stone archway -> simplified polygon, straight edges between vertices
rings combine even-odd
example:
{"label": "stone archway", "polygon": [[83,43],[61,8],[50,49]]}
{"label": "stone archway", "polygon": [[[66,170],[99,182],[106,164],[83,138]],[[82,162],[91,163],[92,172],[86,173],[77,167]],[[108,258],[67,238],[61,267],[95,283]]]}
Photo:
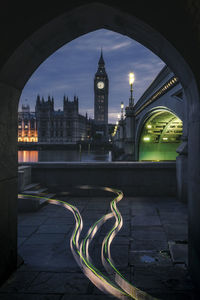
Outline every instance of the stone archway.
{"label": "stone archway", "polygon": [[[188,101],[188,122],[189,126],[188,143],[188,157],[189,175],[188,179],[189,217],[190,268],[194,279],[199,280],[198,274],[200,266],[199,255],[200,233],[200,220],[198,215],[200,207],[199,195],[200,169],[199,159],[200,147],[200,109],[199,92],[197,84],[198,78],[198,69],[195,64],[195,56],[197,60],[198,47],[194,47],[198,42],[195,36],[189,37],[188,31],[193,29],[192,22],[187,21],[192,27],[178,26],[172,32],[172,27],[176,20],[171,20],[169,29],[163,26],[165,13],[161,19],[157,12],[163,12],[162,3],[151,4],[151,10],[143,17],[142,12],[144,8],[138,4],[130,10],[123,4],[112,4],[108,6],[101,3],[87,2],[91,3],[83,5],[77,4],[66,6],[64,14],[52,8],[47,11],[47,18],[43,21],[38,22],[32,18],[33,26],[29,32],[24,25],[24,36],[17,32],[13,38],[13,42],[1,50],[2,55],[0,73],[0,141],[1,145],[0,180],[2,201],[1,206],[1,256],[1,279],[5,278],[12,271],[16,264],[17,252],[16,241],[17,233],[16,228],[17,204],[16,200],[17,192],[17,114],[18,101],[22,90],[27,81],[36,68],[50,55],[61,46],[81,35],[97,29],[104,28],[118,32],[136,40],[151,50],[163,60],[179,78]],[[185,12],[183,8],[174,4],[170,7],[177,13],[176,17],[183,21]],[[177,34],[194,43],[191,51],[188,46],[184,48],[182,38],[178,42]],[[176,45],[178,52],[172,44]]]}

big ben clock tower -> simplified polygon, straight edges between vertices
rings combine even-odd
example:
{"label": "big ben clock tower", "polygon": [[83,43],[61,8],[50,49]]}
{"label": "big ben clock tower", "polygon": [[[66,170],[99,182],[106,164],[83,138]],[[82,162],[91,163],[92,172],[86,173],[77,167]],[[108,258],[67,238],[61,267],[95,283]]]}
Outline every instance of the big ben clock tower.
{"label": "big ben clock tower", "polygon": [[101,55],[98,64],[98,69],[95,75],[94,82],[94,119],[96,127],[98,132],[103,134],[105,138],[106,136],[107,138],[108,130],[108,96],[109,82],[107,74],[105,68],[105,64],[102,51],[101,50]]}

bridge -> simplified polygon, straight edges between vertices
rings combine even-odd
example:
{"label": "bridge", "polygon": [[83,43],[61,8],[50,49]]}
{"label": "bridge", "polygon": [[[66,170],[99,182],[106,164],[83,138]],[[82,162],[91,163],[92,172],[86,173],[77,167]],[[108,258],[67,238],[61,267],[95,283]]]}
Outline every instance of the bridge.
{"label": "bridge", "polygon": [[129,105],[125,110],[125,119],[123,116],[123,110],[121,113],[121,119],[117,122],[113,136],[113,143],[115,148],[121,156],[117,158],[120,160],[143,161],[166,161],[176,160],[178,153],[175,151],[178,151],[183,139],[185,140],[187,135],[186,128],[187,119],[186,110],[186,104],[184,92],[179,80],[169,68],[166,65],[160,72],[155,79],[134,106]]}

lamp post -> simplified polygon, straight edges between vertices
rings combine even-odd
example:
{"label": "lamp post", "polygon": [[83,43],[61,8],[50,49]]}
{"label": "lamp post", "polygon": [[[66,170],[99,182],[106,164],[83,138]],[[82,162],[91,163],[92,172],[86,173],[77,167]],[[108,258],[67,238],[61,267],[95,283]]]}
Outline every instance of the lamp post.
{"label": "lamp post", "polygon": [[123,113],[124,105],[122,101],[121,103],[121,120],[123,120],[124,116],[124,111]]}
{"label": "lamp post", "polygon": [[132,107],[133,107],[134,103],[133,92],[133,85],[135,78],[134,73],[132,72],[130,73],[129,74],[129,78],[130,90],[131,94],[129,100],[129,106]]}

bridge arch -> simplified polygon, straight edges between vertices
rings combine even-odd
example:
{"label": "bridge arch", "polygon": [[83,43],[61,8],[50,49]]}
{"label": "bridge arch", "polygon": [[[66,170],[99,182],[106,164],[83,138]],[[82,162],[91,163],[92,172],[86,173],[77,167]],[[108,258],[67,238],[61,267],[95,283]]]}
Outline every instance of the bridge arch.
{"label": "bridge arch", "polygon": [[149,112],[143,119],[140,123],[140,127],[138,131],[136,141],[137,139],[137,157],[139,161],[168,161],[175,160],[178,154],[176,150],[181,143],[181,137],[183,133],[183,123],[181,119],[173,112],[171,110],[164,107],[157,107]]}
{"label": "bridge arch", "polygon": [[[2,32],[2,42],[0,64],[0,139],[1,149],[0,176],[3,196],[2,201],[6,200],[6,204],[1,202],[2,245],[0,254],[4,264],[1,269],[1,276],[5,277],[11,272],[16,264],[17,254],[16,242],[17,204],[17,132],[16,127],[18,102],[22,89],[31,75],[41,63],[60,47],[79,36],[97,29],[106,28],[128,36],[136,40],[157,54],[172,70],[179,78],[188,101],[189,123],[189,132],[188,136],[189,144],[188,162],[189,213],[191,238],[190,243],[190,267],[196,280],[199,280],[198,272],[200,268],[199,253],[200,236],[199,231],[200,226],[199,211],[199,200],[198,196],[200,191],[199,183],[200,166],[199,162],[200,144],[200,107],[199,86],[200,78],[198,65],[199,57],[199,47],[198,34],[194,29],[196,19],[191,17],[185,3],[169,3],[163,10],[163,3],[135,1],[130,8],[123,2],[110,1],[110,7],[100,2],[92,2],[88,0],[82,6],[79,1],[71,4],[68,0],[61,9],[50,4],[43,11],[41,3],[38,8],[36,4],[30,1],[31,8],[20,7],[20,2],[14,12],[18,17],[18,23],[10,17],[11,10],[8,3],[4,14],[3,4],[1,10],[2,18],[5,22],[1,28]],[[30,19],[27,25],[23,23],[27,20],[27,14]],[[9,36],[4,32],[7,27]],[[25,9],[26,16],[22,15]],[[188,18],[184,17],[188,12]]]}

